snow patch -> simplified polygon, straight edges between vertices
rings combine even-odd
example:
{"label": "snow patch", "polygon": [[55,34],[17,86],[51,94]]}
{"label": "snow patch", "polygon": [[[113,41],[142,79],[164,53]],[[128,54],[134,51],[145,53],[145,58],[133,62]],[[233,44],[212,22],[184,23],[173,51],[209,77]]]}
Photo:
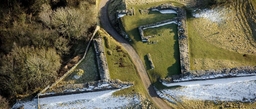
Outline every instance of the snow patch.
{"label": "snow patch", "polygon": [[227,11],[225,10],[227,9],[221,8],[215,8],[213,9],[207,9],[199,10],[201,9],[195,10],[194,11],[193,16],[197,18],[204,18],[209,20],[213,22],[219,23],[225,20],[226,18],[225,16]]}
{"label": "snow patch", "polygon": [[177,12],[173,10],[169,9],[170,10],[160,10],[158,11],[162,14],[177,14]]}
{"label": "snow patch", "polygon": [[174,98],[178,99],[183,97],[187,99],[198,100],[211,100],[216,101],[214,100],[223,101],[243,101],[247,102],[252,100],[255,101],[256,99],[256,82],[255,80],[253,81],[236,82],[223,84],[203,85],[198,85],[182,87],[174,89],[169,89],[161,90],[161,97],[170,101]]}
{"label": "snow patch", "polygon": [[78,79],[82,76],[76,75],[74,75],[75,80],[76,79]]}
{"label": "snow patch", "polygon": [[118,18],[121,18],[125,16],[127,14],[118,14]]}

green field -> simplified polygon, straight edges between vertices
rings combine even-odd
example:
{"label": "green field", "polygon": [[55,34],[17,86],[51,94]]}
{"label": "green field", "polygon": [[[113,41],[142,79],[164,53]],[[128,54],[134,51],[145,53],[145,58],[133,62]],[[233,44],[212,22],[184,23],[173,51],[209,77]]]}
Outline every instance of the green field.
{"label": "green field", "polygon": [[[85,58],[77,67],[74,72],[71,73],[68,77],[63,80],[63,82],[79,83],[83,83],[91,81],[95,81],[99,80],[99,74],[97,69],[96,60],[95,54],[93,46],[92,45],[89,49]],[[78,74],[79,70],[79,69],[83,71],[83,72],[80,78],[79,79],[75,79],[74,76]]]}

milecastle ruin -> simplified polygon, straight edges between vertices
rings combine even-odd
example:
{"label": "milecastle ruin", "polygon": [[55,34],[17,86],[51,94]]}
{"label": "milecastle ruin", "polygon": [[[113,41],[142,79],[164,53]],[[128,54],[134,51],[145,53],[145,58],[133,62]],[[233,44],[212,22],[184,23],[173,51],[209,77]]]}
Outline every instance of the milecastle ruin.
{"label": "milecastle ruin", "polygon": [[[204,79],[223,78],[223,77],[244,76],[256,75],[256,67],[245,67],[227,68],[215,70],[202,70],[194,71],[190,70],[189,54],[188,39],[188,34],[186,30],[187,29],[186,24],[186,11],[182,8],[176,7],[171,4],[163,4],[158,6],[149,8],[148,10],[140,10],[141,14],[146,13],[150,11],[157,11],[163,14],[175,14],[178,16],[177,17],[159,22],[154,23],[152,24],[142,25],[138,27],[138,29],[140,36],[142,42],[149,42],[151,37],[152,36],[145,36],[143,31],[150,28],[155,28],[166,25],[171,24],[175,24],[177,25],[178,33],[178,40],[179,48],[181,73],[180,75],[176,75],[170,76],[166,78],[161,79],[162,82],[167,83],[195,80]],[[126,3],[131,5],[135,3],[138,4],[138,2],[136,2],[132,0],[126,0]],[[147,3],[156,2],[153,0],[147,0],[143,1],[138,1],[145,4]],[[154,65],[152,60],[150,54],[146,55],[148,56],[151,66],[152,65]],[[187,1],[189,0],[183,0],[184,4],[189,2]],[[122,17],[129,14],[127,12],[126,14],[122,16]],[[155,68],[152,66],[151,69]],[[117,15],[119,14],[118,12]]]}

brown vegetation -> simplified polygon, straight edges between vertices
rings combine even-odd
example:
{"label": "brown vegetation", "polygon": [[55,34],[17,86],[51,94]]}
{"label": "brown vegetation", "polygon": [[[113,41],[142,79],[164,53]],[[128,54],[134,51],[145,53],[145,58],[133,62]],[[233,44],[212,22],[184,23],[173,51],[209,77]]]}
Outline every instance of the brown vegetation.
{"label": "brown vegetation", "polygon": [[96,15],[94,12],[95,4],[95,0],[1,0],[0,3],[0,76],[0,94],[8,99],[15,98],[19,95],[29,95],[33,92],[37,91],[46,86],[51,84],[58,76],[58,71],[60,71],[61,64],[65,64],[72,57],[76,57],[81,51],[81,49],[76,50],[82,44],[86,44],[86,40],[90,39],[91,30],[96,23]]}
{"label": "brown vegetation", "polygon": [[0,97],[0,109],[9,109],[8,101],[6,99],[1,96]]}

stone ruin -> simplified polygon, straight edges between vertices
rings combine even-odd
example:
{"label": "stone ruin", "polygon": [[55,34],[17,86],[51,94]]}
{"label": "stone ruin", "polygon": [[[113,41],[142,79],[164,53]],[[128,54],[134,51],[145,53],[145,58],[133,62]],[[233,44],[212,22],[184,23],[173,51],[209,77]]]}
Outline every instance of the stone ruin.
{"label": "stone ruin", "polygon": [[170,19],[159,22],[158,22],[151,24],[139,26],[138,28],[142,43],[143,42],[148,42],[150,37],[152,36],[144,36],[144,32],[143,32],[145,29],[154,28],[162,26],[169,24],[173,24],[171,23],[177,24],[177,20],[175,17],[174,19]]}
{"label": "stone ruin", "polygon": [[166,10],[172,10],[177,11],[178,8],[173,6],[172,4],[161,4],[161,5],[154,7],[149,8],[149,10],[153,11]]}
{"label": "stone ruin", "polygon": [[187,73],[190,69],[189,56],[189,52],[188,43],[187,34],[185,30],[186,22],[186,12],[185,10],[181,8],[173,7],[172,5],[166,4],[162,4],[162,5],[155,7],[150,8],[151,10],[155,10],[170,9],[175,10],[177,13],[177,17],[159,22],[152,24],[151,24],[140,26],[138,28],[142,43],[143,42],[148,42],[150,37],[151,36],[144,36],[143,30],[150,28],[154,28],[165,25],[174,23],[178,25],[178,35],[179,49],[180,59],[181,73],[182,75]]}

